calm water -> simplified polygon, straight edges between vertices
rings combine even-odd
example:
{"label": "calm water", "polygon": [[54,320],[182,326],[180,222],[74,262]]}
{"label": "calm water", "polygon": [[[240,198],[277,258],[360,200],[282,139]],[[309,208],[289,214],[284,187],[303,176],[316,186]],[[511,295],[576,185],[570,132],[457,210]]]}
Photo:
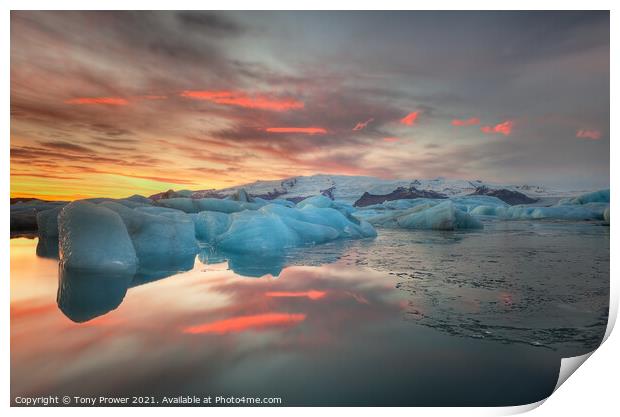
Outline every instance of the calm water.
{"label": "calm water", "polygon": [[341,242],[292,251],[283,256],[262,259],[229,256],[204,249],[198,257],[167,266],[148,265],[134,277],[81,275],[58,270],[56,243],[23,238],[11,239],[11,398],[19,395],[158,396],[191,395],[281,397],[284,405],[517,405],[536,401],[550,395],[556,383],[561,357],[583,354],[598,346],[605,331],[609,292],[609,228],[593,223],[513,222],[485,222],[485,231],[461,233],[381,230],[375,240]]}

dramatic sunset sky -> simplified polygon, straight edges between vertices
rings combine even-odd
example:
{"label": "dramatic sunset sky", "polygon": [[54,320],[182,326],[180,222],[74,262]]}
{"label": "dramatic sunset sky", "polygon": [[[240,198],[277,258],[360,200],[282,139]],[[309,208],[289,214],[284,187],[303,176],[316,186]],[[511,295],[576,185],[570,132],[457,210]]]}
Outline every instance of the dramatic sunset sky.
{"label": "dramatic sunset sky", "polygon": [[148,195],[171,188],[205,189],[226,187],[254,181],[320,173],[378,176],[384,178],[464,178],[516,184],[529,183],[572,189],[596,188],[609,185],[609,13],[603,12],[83,12],[11,12],[11,196],[71,199],[95,196]]}

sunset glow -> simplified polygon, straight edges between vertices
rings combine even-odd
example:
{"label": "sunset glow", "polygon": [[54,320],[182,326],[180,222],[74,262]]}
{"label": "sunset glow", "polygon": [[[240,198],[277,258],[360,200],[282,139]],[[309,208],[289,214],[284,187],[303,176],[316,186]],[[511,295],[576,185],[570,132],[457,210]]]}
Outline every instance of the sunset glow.
{"label": "sunset glow", "polygon": [[[219,189],[265,180],[279,180],[296,176],[321,174],[374,176],[395,179],[440,177],[522,183],[537,182],[541,177],[552,183],[569,183],[577,172],[583,186],[607,181],[609,166],[599,162],[608,156],[609,90],[608,16],[593,12],[591,20],[567,12],[554,15],[559,23],[549,30],[548,17],[478,12],[459,16],[463,36],[451,36],[452,16],[428,12],[345,13],[331,12],[273,14],[246,12],[107,12],[15,11],[11,13],[11,102],[10,145],[11,196],[69,200],[92,197],[124,197],[136,194],[147,196],[171,189]],[[554,32],[534,48],[522,40],[523,27]],[[561,64],[563,80],[541,79],[540,74]],[[341,52],[356,32],[365,48]],[[580,48],[559,48],[557,38]],[[148,23],[153,30],[137,30]],[[373,26],[380,37],[367,32]],[[430,40],[423,48],[418,40]]]}

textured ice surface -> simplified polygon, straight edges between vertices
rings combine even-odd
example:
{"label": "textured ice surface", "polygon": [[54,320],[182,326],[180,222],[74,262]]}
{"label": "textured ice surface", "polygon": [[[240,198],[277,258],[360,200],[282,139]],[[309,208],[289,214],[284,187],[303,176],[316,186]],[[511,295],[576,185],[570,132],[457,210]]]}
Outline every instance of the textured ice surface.
{"label": "textured ice surface", "polygon": [[479,229],[483,228],[482,223],[470,215],[460,210],[451,201],[447,201],[418,212],[397,217],[396,222],[400,227],[416,229],[447,230],[472,229]]}
{"label": "textured ice surface", "polygon": [[269,252],[278,251],[288,247],[293,247],[300,244],[300,240],[296,233],[284,223],[278,215],[271,213],[253,212],[245,211],[240,213],[236,213],[232,215],[232,223],[229,229],[217,239],[217,246],[225,251],[244,253],[259,252]]}
{"label": "textured ice surface", "polygon": [[376,232],[370,224],[364,221],[360,221],[333,208],[319,208],[307,203],[302,209],[292,208],[277,204],[268,204],[256,211],[245,211],[231,215],[232,223],[226,232],[217,238],[217,247],[223,250],[238,253],[258,253],[268,251],[272,252],[294,247],[323,243],[340,238],[356,239],[376,236]]}
{"label": "textured ice surface", "polygon": [[576,197],[564,199],[559,202],[560,205],[571,204],[576,204],[599,203],[610,203],[610,189],[605,189],[581,195]]}
{"label": "textured ice surface", "polygon": [[38,233],[40,237],[47,238],[57,237],[59,232],[58,231],[58,216],[63,206],[61,206],[50,209],[38,212],[36,216]]}
{"label": "textured ice surface", "polygon": [[484,227],[481,222],[469,214],[457,208],[455,204],[449,200],[432,200],[422,199],[419,203],[406,210],[390,210],[367,219],[371,224],[387,227],[399,227],[411,229],[434,230],[480,229]]}
{"label": "textured ice surface", "polygon": [[239,211],[245,210],[241,203],[233,200],[210,198],[197,199],[185,198],[173,198],[158,200],[157,205],[165,207],[180,210],[186,213],[197,213],[203,211],[214,211],[226,213],[241,212]]}
{"label": "textured ice surface", "polygon": [[194,223],[190,215],[182,212],[172,212],[166,211],[159,214],[151,214],[129,208],[114,202],[107,202],[99,204],[119,214],[125,224],[132,241],[136,254],[140,260],[147,258],[155,258],[162,262],[171,262],[177,258],[192,257],[197,253],[198,249],[196,240]]}
{"label": "textured ice surface", "polygon": [[195,230],[196,238],[203,241],[212,242],[216,239],[217,236],[225,232],[231,224],[231,216],[227,213],[208,211],[205,211],[191,215],[195,225]]}
{"label": "textured ice surface", "polygon": [[[463,224],[476,226],[476,222],[470,223],[469,218],[461,215],[461,213],[466,213],[472,216],[490,216],[505,220],[578,220],[582,221],[595,220],[603,220],[605,211],[609,206],[609,190],[603,190],[563,200],[553,206],[521,205],[510,206],[498,198],[490,196],[473,196],[455,197],[448,200],[442,199],[427,199],[423,198],[391,201],[366,207],[355,212],[355,217],[367,219],[374,225],[387,226],[393,227],[398,226],[406,227],[403,222],[398,222],[397,219],[409,214],[415,228],[429,228],[424,225],[429,224],[429,219],[423,220],[424,215],[419,211],[442,204],[453,204],[458,211],[454,214],[466,223]],[[445,211],[441,211],[445,215],[450,215]],[[457,228],[461,228],[457,220]],[[412,213],[419,213],[413,217]]]}
{"label": "textured ice surface", "polygon": [[118,273],[135,273],[138,261],[131,239],[121,216],[108,208],[85,201],[77,201],[69,204],[62,209],[58,217],[59,231],[59,246],[61,263],[65,268],[74,269],[103,270]]}
{"label": "textured ice surface", "polygon": [[604,221],[608,223],[610,222],[610,209],[611,208],[607,207],[604,212]]}
{"label": "textured ice surface", "polygon": [[302,208],[306,206],[311,205],[318,208],[324,208],[331,207],[333,203],[331,199],[325,196],[321,195],[317,195],[315,196],[309,197],[297,203],[297,207]]}

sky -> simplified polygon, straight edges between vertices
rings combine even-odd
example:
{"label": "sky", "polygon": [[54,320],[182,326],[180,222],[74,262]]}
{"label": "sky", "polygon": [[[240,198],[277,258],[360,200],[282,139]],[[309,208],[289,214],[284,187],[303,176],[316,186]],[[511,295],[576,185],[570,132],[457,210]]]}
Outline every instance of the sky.
{"label": "sky", "polygon": [[609,186],[610,73],[609,68],[609,12],[173,12],[64,12],[12,11],[11,16],[11,196],[68,199],[102,196],[148,195],[169,189],[217,189],[251,182],[322,173],[408,179],[441,177],[573,189],[595,189]]}

